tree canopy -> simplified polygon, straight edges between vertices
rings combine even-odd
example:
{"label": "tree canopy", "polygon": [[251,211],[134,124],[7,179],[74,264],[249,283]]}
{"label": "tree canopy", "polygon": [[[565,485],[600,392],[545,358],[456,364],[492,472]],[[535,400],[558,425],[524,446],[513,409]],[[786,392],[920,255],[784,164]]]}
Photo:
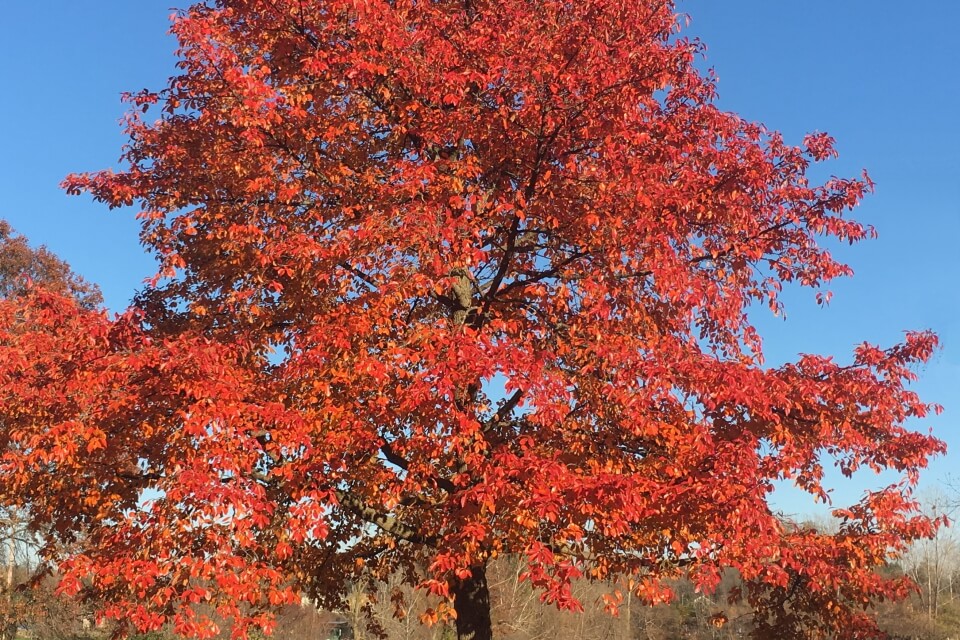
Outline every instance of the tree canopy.
{"label": "tree canopy", "polygon": [[[864,607],[908,590],[906,580],[884,578],[874,570],[913,539],[933,533],[936,521],[915,513],[909,489],[941,442],[906,426],[934,409],[908,388],[913,366],[931,357],[937,337],[922,331],[889,348],[860,344],[844,364],[813,354],[770,368],[747,310],[758,303],[778,312],[784,282],[818,289],[851,270],[822,246],[824,237],[856,243],[873,232],[846,215],[872,186],[867,176],[810,184],[808,167],[836,155],[829,135],[811,133],[800,145],[714,105],[715,81],[693,64],[701,45],[680,37],[674,3],[661,0],[437,0],[220,0],[183,9],[173,20],[181,71],[163,90],[131,93],[123,170],[69,176],[64,186],[115,207],[137,205],[145,244],[160,260],[158,274],[127,312],[114,319],[40,283],[0,300],[0,503],[27,507],[32,523],[51,531],[47,554],[60,565],[66,591],[85,590],[107,603],[105,612],[147,630],[171,622],[183,635],[211,636],[216,626],[196,606],[213,607],[243,637],[250,625],[270,627],[270,611],[305,594],[335,607],[351,581],[396,573],[442,599],[423,619],[454,617],[461,639],[491,637],[485,566],[496,555],[519,554],[527,580],[560,607],[578,609],[571,580],[624,577],[639,600],[653,605],[671,598],[668,579],[686,575],[702,591],[714,588],[726,567],[739,571],[757,616],[757,638],[821,632],[863,638],[876,631]],[[846,475],[861,467],[900,470],[904,480],[835,512],[842,522],[834,535],[788,525],[767,503],[775,481],[788,479],[825,501],[824,464],[835,460]]]}
{"label": "tree canopy", "polygon": [[72,271],[69,265],[45,247],[31,248],[26,238],[16,233],[7,221],[0,219],[0,298],[7,298],[24,293],[26,289],[32,285],[38,285],[56,292],[73,296],[82,307],[95,308],[103,302],[102,296],[97,286],[87,282],[80,276]]}

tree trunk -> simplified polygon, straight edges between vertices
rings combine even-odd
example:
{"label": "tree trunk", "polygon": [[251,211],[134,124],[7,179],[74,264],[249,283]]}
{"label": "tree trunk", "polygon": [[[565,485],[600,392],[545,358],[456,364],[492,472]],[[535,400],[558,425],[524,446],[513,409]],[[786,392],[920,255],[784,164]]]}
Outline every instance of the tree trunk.
{"label": "tree trunk", "polygon": [[632,614],[631,610],[632,598],[632,580],[628,583],[628,587],[626,591],[626,613],[625,617],[626,627],[626,632],[625,636],[626,640],[632,640],[634,636],[632,630]]}
{"label": "tree trunk", "polygon": [[454,584],[453,591],[455,599],[454,605],[456,613],[456,626],[458,640],[492,640],[492,627],[490,615],[490,598],[484,565],[471,566],[471,576]]}
{"label": "tree trunk", "polygon": [[9,527],[6,552],[6,567],[4,586],[0,590],[0,596],[3,600],[0,604],[0,640],[15,640],[17,625],[13,616],[13,593],[14,573],[16,558],[16,543],[15,538],[16,520],[11,513],[7,523]]}
{"label": "tree trunk", "polygon": [[11,528],[10,536],[8,540],[7,556],[6,591],[9,595],[13,593],[15,564],[16,564],[16,542],[14,536],[14,532]]}

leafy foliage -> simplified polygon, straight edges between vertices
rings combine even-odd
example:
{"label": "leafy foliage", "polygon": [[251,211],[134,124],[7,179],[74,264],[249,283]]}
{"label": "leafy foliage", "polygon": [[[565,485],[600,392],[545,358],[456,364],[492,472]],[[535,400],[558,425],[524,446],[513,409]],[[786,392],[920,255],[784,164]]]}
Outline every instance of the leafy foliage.
{"label": "leafy foliage", "polygon": [[21,293],[31,284],[39,285],[75,297],[81,306],[93,309],[102,303],[102,297],[96,285],[85,282],[82,277],[72,272],[68,264],[44,247],[31,248],[25,238],[16,234],[8,222],[0,219],[0,298],[5,298]]}
{"label": "leafy foliage", "polygon": [[[111,603],[106,612],[149,631],[172,621],[180,633],[205,637],[217,632],[198,604],[235,619],[235,635],[271,625],[269,612],[306,594],[334,607],[357,576],[401,574],[441,599],[424,620],[455,616],[461,638],[491,635],[485,565],[507,552],[524,557],[524,579],[560,608],[579,609],[572,580],[626,578],[636,598],[651,605],[671,599],[670,580],[685,574],[703,592],[715,588],[725,568],[736,568],[748,583],[743,595],[783,638],[802,626],[858,638],[875,632],[862,609],[877,599],[903,595],[908,585],[873,572],[912,539],[932,534],[937,521],[915,514],[909,488],[942,442],[904,426],[932,409],[907,388],[914,365],[927,361],[937,344],[931,333],[911,333],[894,348],[859,345],[848,365],[811,354],[776,369],[763,366],[762,343],[745,312],[755,302],[779,311],[782,283],[818,287],[851,271],[817,242],[825,236],[856,243],[873,231],[844,216],[872,186],[867,177],[808,183],[809,165],[836,155],[828,135],[811,134],[800,147],[713,105],[714,83],[692,65],[700,45],[679,38],[673,4],[657,0],[461,0],[454,1],[224,0],[195,6],[175,16],[181,72],[164,91],[132,94],[124,171],[70,176],[67,191],[89,193],[112,207],[140,205],[144,241],[161,262],[154,284],[117,320],[38,287],[0,302],[0,500],[30,506],[31,516],[77,549],[59,557],[65,591],[89,587]],[[774,482],[787,477],[822,499],[823,456],[834,457],[846,474],[862,466],[903,471],[905,480],[838,512],[844,523],[834,535],[784,526],[766,503]]]}
{"label": "leafy foliage", "polygon": [[[97,287],[86,282],[72,271],[68,265],[44,247],[32,248],[24,237],[17,235],[6,221],[0,219],[0,301],[24,295],[32,286],[40,286],[63,295],[71,296],[76,304],[86,309],[92,309],[102,301]],[[31,555],[37,527],[28,527],[30,520],[20,509],[11,508],[7,500],[0,504],[0,555],[4,572],[0,578],[0,638],[12,640],[16,635],[18,626],[44,612],[32,591],[27,588],[29,582],[37,580],[38,576],[23,575],[18,564]],[[46,628],[47,636],[60,637]]]}

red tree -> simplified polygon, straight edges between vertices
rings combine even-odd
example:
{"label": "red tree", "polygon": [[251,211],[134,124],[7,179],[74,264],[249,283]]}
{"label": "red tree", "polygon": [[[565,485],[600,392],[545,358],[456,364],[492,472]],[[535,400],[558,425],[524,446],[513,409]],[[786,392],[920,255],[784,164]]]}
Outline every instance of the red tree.
{"label": "red tree", "polygon": [[[19,626],[29,623],[39,617],[49,617],[51,621],[60,622],[55,615],[46,616],[44,609],[51,599],[43,597],[37,576],[24,575],[23,560],[29,557],[35,531],[26,529],[29,519],[21,510],[11,507],[11,502],[5,499],[0,502],[0,566],[4,567],[0,579],[0,640],[14,640]],[[0,219],[0,302],[23,295],[35,284],[62,295],[70,296],[82,308],[93,309],[103,301],[98,287],[87,283],[70,269],[69,265],[44,247],[32,248],[24,237],[17,234],[5,220]],[[0,445],[6,441],[6,432],[0,432]],[[5,472],[1,478],[6,481]]]}
{"label": "red tree", "polygon": [[7,221],[0,219],[0,299],[22,294],[32,285],[39,285],[49,290],[73,296],[82,307],[94,309],[103,302],[101,293],[95,285],[85,282],[83,278],[72,271],[69,265],[43,246],[36,248],[30,247],[26,238],[17,234]]}
{"label": "red tree", "polygon": [[[808,184],[808,165],[834,156],[831,138],[818,133],[791,147],[778,134],[714,107],[714,82],[692,66],[700,45],[679,38],[673,3],[659,0],[438,0],[223,0],[195,6],[174,18],[182,72],[163,91],[132,94],[124,171],[71,176],[65,185],[113,206],[140,204],[144,243],[160,258],[160,272],[132,310],[114,321],[43,290],[32,290],[0,304],[2,500],[29,505],[31,517],[75,546],[60,561],[68,591],[84,583],[112,604],[106,612],[151,629],[171,620],[183,634],[210,635],[213,625],[191,608],[197,602],[234,618],[239,636],[250,624],[269,625],[268,611],[305,593],[333,605],[354,577],[396,571],[451,602],[424,617],[455,615],[460,638],[491,637],[485,564],[500,553],[522,554],[528,580],[559,606],[577,609],[570,581],[630,576],[640,599],[652,604],[671,598],[663,580],[683,575],[709,590],[727,566],[740,570],[758,614],[757,635],[825,632],[861,638],[874,631],[862,608],[907,586],[879,578],[873,569],[935,524],[914,514],[909,489],[941,442],[903,426],[932,409],[906,387],[912,365],[929,358],[937,339],[918,332],[891,349],[860,345],[847,365],[813,355],[775,369],[763,367],[761,341],[745,313],[757,301],[777,309],[782,282],[817,287],[850,271],[816,243],[824,235],[855,243],[872,231],[843,216],[871,186],[867,177]],[[775,480],[789,478],[821,498],[824,455],[848,473],[861,466],[901,470],[905,480],[844,511],[835,536],[790,528],[773,515],[766,500]]]}

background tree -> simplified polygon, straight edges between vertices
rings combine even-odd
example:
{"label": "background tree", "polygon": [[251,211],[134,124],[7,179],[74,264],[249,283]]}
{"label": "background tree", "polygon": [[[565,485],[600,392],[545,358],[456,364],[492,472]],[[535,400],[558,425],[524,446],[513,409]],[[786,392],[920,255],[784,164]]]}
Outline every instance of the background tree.
{"label": "background tree", "polygon": [[[918,585],[917,597],[921,608],[929,621],[934,622],[940,618],[943,608],[947,607],[955,621],[958,613],[954,605],[955,591],[960,585],[955,585],[954,581],[960,571],[960,548],[953,529],[944,527],[938,530],[932,538],[916,541],[901,561],[902,568]],[[956,505],[943,491],[927,491],[923,498],[924,511],[929,514],[945,514],[951,517],[955,517]]]}
{"label": "background tree", "polygon": [[[111,604],[106,613],[150,630],[171,621],[180,633],[209,637],[218,631],[203,607],[233,618],[236,633],[271,624],[269,611],[306,593],[334,609],[357,578],[398,575],[439,599],[424,619],[454,618],[460,639],[492,637],[487,563],[507,553],[522,557],[524,581],[561,608],[582,608],[571,586],[578,577],[630,586],[631,605],[667,602],[678,577],[709,593],[731,567],[747,581],[741,595],[759,612],[757,636],[869,635],[876,629],[862,609],[878,598],[905,594],[906,579],[885,579],[874,570],[936,523],[915,512],[909,489],[941,442],[903,426],[932,409],[905,386],[937,346],[932,333],[912,333],[894,348],[859,345],[845,364],[811,354],[777,368],[764,367],[760,340],[745,311],[757,302],[779,311],[779,291],[786,281],[816,288],[851,271],[817,243],[822,235],[854,243],[872,232],[844,215],[871,186],[867,177],[810,184],[807,167],[835,155],[831,138],[818,133],[791,147],[776,133],[714,107],[714,81],[692,65],[700,45],[679,38],[673,3],[660,0],[444,0],[434,3],[276,0],[223,0],[192,6],[174,19],[182,72],[163,91],[132,94],[124,171],[71,176],[65,185],[114,206],[140,204],[144,241],[161,261],[155,282],[125,315],[112,320],[57,293],[28,290],[0,304],[1,500],[30,507],[31,520],[81,548],[58,558],[67,590],[87,584]],[[840,511],[836,533],[783,525],[766,502],[775,481],[788,478],[821,499],[825,453],[847,474],[862,466],[903,471],[904,480]],[[617,610],[624,594],[614,592],[606,608]]]}
{"label": "background tree", "polygon": [[31,284],[75,297],[82,307],[93,309],[102,303],[102,296],[96,285],[85,282],[83,278],[71,270],[69,265],[43,246],[34,248],[30,246],[26,238],[15,233],[7,221],[0,219],[0,298],[7,298],[17,294],[22,294]]}
{"label": "background tree", "polygon": [[[34,623],[39,616],[46,622],[45,637],[61,637],[60,633],[54,633],[51,625],[62,627],[65,623],[73,632],[76,627],[75,615],[56,615],[49,605],[57,599],[50,592],[39,598],[41,590],[27,589],[32,577],[31,566],[36,564],[35,559],[36,550],[39,546],[36,529],[31,528],[32,520],[22,505],[12,506],[0,504],[0,549],[3,571],[0,581],[0,637],[6,640],[14,638],[19,625]],[[97,286],[87,283],[70,269],[69,265],[44,247],[31,247],[25,237],[19,236],[5,220],[0,219],[0,300],[15,299],[23,295],[33,286],[72,297],[82,308],[93,309],[103,300]]]}
{"label": "background tree", "polygon": [[3,571],[0,584],[0,639],[5,640],[12,640],[15,636],[19,625],[25,622],[30,612],[26,599],[17,593],[17,587],[25,580],[23,568],[29,565],[29,547],[34,540],[32,535],[26,528],[26,521],[17,510],[0,510],[0,549],[3,559],[2,563]]}

